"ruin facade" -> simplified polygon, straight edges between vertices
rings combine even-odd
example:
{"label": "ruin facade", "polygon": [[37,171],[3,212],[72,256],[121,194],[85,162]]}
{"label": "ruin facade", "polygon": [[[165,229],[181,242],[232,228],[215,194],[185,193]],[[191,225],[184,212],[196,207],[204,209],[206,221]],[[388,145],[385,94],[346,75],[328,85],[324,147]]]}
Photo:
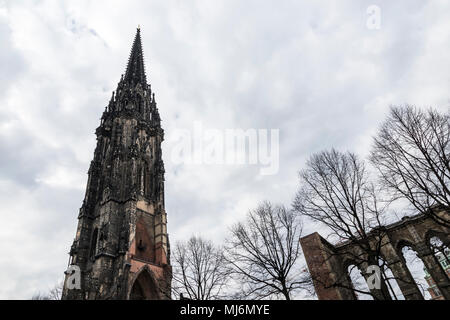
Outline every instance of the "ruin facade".
{"label": "ruin facade", "polygon": [[[446,247],[450,247],[450,228],[437,223],[429,215],[419,214],[411,217],[406,217],[395,223],[382,227],[382,233],[378,232],[369,241],[379,242],[381,256],[392,273],[403,295],[406,300],[419,300],[424,298],[409,270],[402,252],[403,247],[409,247],[414,250],[423,263],[445,300],[450,300],[450,281],[448,275],[443,269],[437,258],[429,241],[434,237],[438,237]],[[364,258],[355,263],[355,258],[364,255],[357,243],[350,241],[335,245],[331,244],[316,232],[304,237],[300,240],[309,271],[313,279],[315,290],[319,300],[352,300],[357,299],[348,271],[349,266],[359,264],[363,277],[367,279],[370,274],[366,272],[368,264]],[[449,214],[448,209],[439,209],[438,214],[443,216]],[[377,299],[377,291],[370,289],[372,296]],[[377,238],[379,234],[382,234],[381,238]]]}

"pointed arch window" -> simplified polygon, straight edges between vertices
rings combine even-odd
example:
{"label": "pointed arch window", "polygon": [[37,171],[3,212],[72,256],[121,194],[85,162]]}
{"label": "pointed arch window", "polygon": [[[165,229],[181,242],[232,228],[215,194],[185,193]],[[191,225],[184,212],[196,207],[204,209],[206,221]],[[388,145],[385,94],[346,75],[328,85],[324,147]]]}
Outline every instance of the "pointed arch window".
{"label": "pointed arch window", "polygon": [[150,175],[148,165],[145,161],[144,164],[144,168],[143,173],[144,177],[144,194],[147,198],[149,196],[150,192]]}
{"label": "pointed arch window", "polygon": [[434,236],[430,238],[429,243],[431,249],[436,257],[437,260],[445,270],[445,266],[450,265],[450,250],[449,246],[445,245],[441,239],[437,236]]}
{"label": "pointed arch window", "polygon": [[90,251],[89,257],[92,261],[94,259],[96,252],[97,246],[98,232],[98,228],[95,228],[91,238]]}

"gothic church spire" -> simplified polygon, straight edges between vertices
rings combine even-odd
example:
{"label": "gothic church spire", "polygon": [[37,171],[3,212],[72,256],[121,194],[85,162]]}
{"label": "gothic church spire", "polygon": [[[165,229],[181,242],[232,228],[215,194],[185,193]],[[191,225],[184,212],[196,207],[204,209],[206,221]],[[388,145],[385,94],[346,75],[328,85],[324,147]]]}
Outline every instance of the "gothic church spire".
{"label": "gothic church spire", "polygon": [[[65,281],[62,299],[170,299],[172,274],[170,263],[170,247],[167,230],[167,216],[164,204],[164,169],[161,146],[164,136],[156,101],[146,80],[139,27],[133,43],[125,75],[121,79],[102,116],[100,124],[96,130],[97,144],[89,170],[85,197],[78,216],[78,225],[74,242],[70,251],[70,263],[78,267],[81,273],[80,286],[77,290],[71,287],[72,280]],[[72,273],[66,273],[66,279],[71,279]]]}
{"label": "gothic church spire", "polygon": [[125,74],[124,81],[132,85],[135,85],[139,83],[145,88],[147,84],[144,61],[143,57],[143,53],[141,41],[140,28],[138,27],[132,48]]}

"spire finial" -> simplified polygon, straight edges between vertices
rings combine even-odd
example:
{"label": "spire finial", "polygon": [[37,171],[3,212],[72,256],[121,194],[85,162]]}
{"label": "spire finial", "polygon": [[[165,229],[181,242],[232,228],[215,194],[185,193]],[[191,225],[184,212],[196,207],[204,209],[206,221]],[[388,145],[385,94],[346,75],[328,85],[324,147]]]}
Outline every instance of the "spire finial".
{"label": "spire finial", "polygon": [[136,83],[141,83],[142,86],[145,87],[147,83],[146,80],[145,69],[141,42],[140,29],[139,25],[136,34],[131,51],[131,52],[126,70],[124,78],[125,82],[134,86],[138,84]]}
{"label": "spire finial", "polygon": [[137,29],[140,30],[140,25],[139,23]]}

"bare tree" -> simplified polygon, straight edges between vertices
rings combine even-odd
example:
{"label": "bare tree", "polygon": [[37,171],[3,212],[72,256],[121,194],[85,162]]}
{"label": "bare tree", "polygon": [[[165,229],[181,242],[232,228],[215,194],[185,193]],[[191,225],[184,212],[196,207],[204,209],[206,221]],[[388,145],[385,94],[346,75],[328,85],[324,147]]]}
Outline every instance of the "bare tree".
{"label": "bare tree", "polygon": [[246,222],[234,225],[231,230],[231,235],[226,244],[225,255],[233,269],[233,273],[236,278],[237,282],[241,284],[240,293],[237,297],[260,299],[283,296],[286,300],[291,300],[293,292],[302,289],[310,290],[312,282],[306,270],[298,265],[298,261],[301,254],[299,240],[302,228],[297,216],[282,206],[274,206],[268,202],[264,202],[255,210],[249,212]]}
{"label": "bare tree", "polygon": [[173,264],[173,283],[172,288],[174,293],[178,296],[194,300],[201,300],[220,299],[224,297],[223,290],[230,278],[230,272],[224,257],[222,248],[216,246],[210,241],[205,240],[199,237],[192,236],[186,243],[178,242],[175,248]]}
{"label": "bare tree", "polygon": [[32,296],[31,300],[52,300],[48,297],[49,296],[40,292],[37,292],[39,293],[36,293]]}
{"label": "bare tree", "polygon": [[[358,253],[348,252],[356,266],[360,269],[364,266],[371,265],[379,265],[382,259],[380,252],[384,235],[383,233],[384,217],[388,204],[379,199],[379,190],[370,180],[364,162],[351,152],[343,153],[333,149],[312,155],[306,164],[306,168],[299,173],[300,179],[300,187],[293,204],[294,210],[302,216],[307,217],[327,227],[331,231],[330,236],[339,243],[352,242],[359,248]],[[371,295],[376,299],[391,299],[385,283],[380,290],[374,290],[370,292],[363,292]],[[338,279],[334,285],[345,286],[346,279]]]}
{"label": "bare tree", "polygon": [[50,300],[61,300],[64,283],[63,281],[62,281],[57,284],[49,291],[48,296]]}
{"label": "bare tree", "polygon": [[44,293],[39,292],[33,295],[31,299],[34,300],[61,300],[64,282],[62,281],[58,283],[52,288],[51,288],[47,294],[42,294]]}
{"label": "bare tree", "polygon": [[401,198],[405,199],[416,209],[420,212],[428,215],[441,225],[450,226],[450,215],[438,215],[434,208],[438,207],[449,210],[450,206],[450,113],[443,114],[433,109],[423,111],[409,105],[400,107],[393,106],[387,119],[382,125],[377,135],[374,139],[374,144],[370,159],[378,170],[383,186],[391,191],[393,200]]}

